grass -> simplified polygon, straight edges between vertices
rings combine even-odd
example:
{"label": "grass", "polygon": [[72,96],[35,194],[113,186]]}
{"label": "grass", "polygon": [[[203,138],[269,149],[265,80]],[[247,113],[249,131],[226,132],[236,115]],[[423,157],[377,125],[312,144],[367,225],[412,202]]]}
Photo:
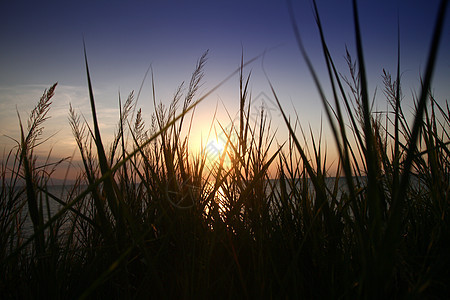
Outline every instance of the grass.
{"label": "grass", "polygon": [[[1,270],[0,291],[4,298],[204,298],[377,298],[445,298],[449,293],[449,192],[450,166],[449,155],[450,109],[436,101],[431,92],[431,81],[447,2],[443,0],[430,48],[429,60],[415,104],[414,121],[409,125],[403,112],[399,56],[396,78],[384,70],[384,94],[390,107],[384,114],[372,113],[369,99],[357,7],[354,0],[354,15],[356,43],[356,61],[347,53],[350,78],[340,75],[328,50],[318,11],[313,4],[333,96],[328,99],[303,46],[295,18],[291,16],[295,36],[315,83],[332,130],[339,158],[337,171],[330,174],[321,135],[308,137],[297,121],[284,113],[275,90],[269,82],[289,133],[288,141],[278,145],[265,112],[260,110],[258,121],[251,118],[250,74],[245,74],[247,65],[242,58],[240,68],[226,79],[239,73],[239,122],[228,127],[217,123],[227,140],[225,148],[212,164],[205,147],[197,155],[192,155],[189,146],[190,127],[194,119],[195,106],[222,83],[198,99],[196,94],[201,83],[207,53],[199,58],[185,94],[181,85],[168,107],[156,103],[150,124],[146,124],[132,92],[124,103],[119,97],[120,112],[117,132],[109,148],[105,147],[99,129],[86,52],[86,70],[92,115],[92,129],[70,106],[69,121],[81,158],[82,166],[75,184],[67,187],[63,197],[52,194],[49,184],[52,173],[60,162],[38,165],[34,149],[44,142],[41,136],[56,84],[46,90],[28,119],[26,129],[20,124],[20,136],[15,147],[5,154],[1,165],[0,216],[0,266]],[[275,178],[268,175],[271,165],[278,169]],[[54,203],[61,206],[56,213],[49,209]]]}

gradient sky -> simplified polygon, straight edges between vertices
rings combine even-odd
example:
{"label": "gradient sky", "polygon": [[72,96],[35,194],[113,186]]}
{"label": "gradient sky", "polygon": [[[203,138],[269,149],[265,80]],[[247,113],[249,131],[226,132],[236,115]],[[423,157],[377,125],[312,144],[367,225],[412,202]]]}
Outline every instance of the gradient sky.
{"label": "gradient sky", "polygon": [[[112,136],[118,121],[118,93],[124,100],[132,90],[137,91],[149,66],[153,67],[157,100],[168,105],[178,85],[183,81],[188,82],[197,60],[203,52],[209,49],[204,81],[199,95],[209,90],[239,66],[242,50],[246,60],[267,51],[265,56],[250,65],[246,70],[252,71],[251,90],[256,106],[261,105],[261,95],[267,95],[266,105],[271,106],[273,100],[263,67],[274,86],[285,109],[292,116],[297,112],[301,125],[306,128],[311,125],[314,133],[318,133],[323,112],[316,90],[296,45],[285,1],[228,0],[224,1],[139,0],[123,1],[100,0],[86,1],[16,1],[1,1],[0,13],[0,148],[8,150],[15,144],[8,137],[19,138],[17,110],[24,122],[46,88],[58,82],[50,113],[51,119],[46,123],[45,136],[56,134],[36,153],[45,155],[51,146],[55,157],[71,155],[75,146],[67,119],[69,103],[90,122],[89,106],[83,52],[83,36],[85,41],[101,128],[105,140]],[[439,1],[378,0],[374,1],[358,1],[361,21],[364,48],[371,96],[377,88],[377,95],[382,96],[382,68],[395,74],[397,46],[397,21],[400,25],[403,90],[408,101],[414,91],[418,92],[420,74],[424,72],[430,40]],[[355,56],[351,1],[317,0],[331,52],[342,73],[347,74],[344,57],[346,47]],[[200,104],[196,111],[193,142],[198,144],[200,135],[206,135],[216,107],[222,123],[227,123],[225,107],[233,117],[237,113],[239,87],[237,76],[230,80]],[[294,1],[294,11],[304,43],[319,74],[327,87],[323,61],[310,0]],[[443,104],[450,93],[450,21],[446,21],[433,82],[435,97]],[[138,105],[142,107],[148,125],[153,107],[151,95],[151,80],[147,78]],[[281,143],[287,134],[278,112],[273,105],[269,109],[274,128],[278,128],[278,139]],[[381,100],[376,106],[384,110],[387,104]],[[406,110],[413,107],[411,102],[405,102]]]}

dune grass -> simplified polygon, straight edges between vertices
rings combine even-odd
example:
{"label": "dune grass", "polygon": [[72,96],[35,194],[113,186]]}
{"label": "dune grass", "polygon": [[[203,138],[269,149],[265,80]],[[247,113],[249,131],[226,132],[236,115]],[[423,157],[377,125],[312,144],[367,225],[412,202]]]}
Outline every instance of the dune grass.
{"label": "dune grass", "polygon": [[[334,137],[339,160],[336,172],[330,174],[322,136],[306,135],[295,116],[288,116],[281,107],[275,88],[269,83],[290,134],[288,140],[278,145],[266,114],[261,109],[258,120],[251,118],[250,77],[242,56],[240,68],[226,79],[239,73],[239,123],[217,124],[226,138],[225,149],[212,161],[205,147],[194,156],[190,150],[189,137],[195,106],[220,85],[198,98],[196,94],[203,78],[206,53],[200,57],[187,87],[179,86],[168,108],[154,100],[155,110],[148,125],[132,92],[124,102],[119,98],[120,113],[116,134],[109,148],[103,143],[99,129],[86,52],[86,70],[92,117],[91,126],[70,106],[69,121],[80,154],[82,166],[75,184],[65,187],[64,197],[52,194],[49,184],[51,175],[60,162],[38,165],[34,151],[42,143],[41,136],[57,84],[46,90],[27,121],[26,129],[20,121],[20,137],[15,148],[4,154],[1,167],[0,214],[0,292],[3,298],[120,298],[172,298],[177,299],[244,298],[318,298],[322,299],[443,298],[448,296],[450,283],[449,196],[450,165],[449,156],[450,109],[435,100],[431,92],[431,82],[447,1],[443,1],[437,20],[427,65],[415,106],[413,123],[409,124],[403,112],[399,56],[395,79],[385,70],[383,74],[385,95],[389,108],[383,115],[371,112],[356,1],[354,3],[356,61],[347,53],[350,78],[340,75],[328,50],[318,11],[314,8],[333,96],[327,97],[304,48],[294,17],[292,23],[299,48],[313,77]],[[269,167],[276,167],[276,177],[269,176]],[[49,207],[57,204],[61,207],[55,214]]]}

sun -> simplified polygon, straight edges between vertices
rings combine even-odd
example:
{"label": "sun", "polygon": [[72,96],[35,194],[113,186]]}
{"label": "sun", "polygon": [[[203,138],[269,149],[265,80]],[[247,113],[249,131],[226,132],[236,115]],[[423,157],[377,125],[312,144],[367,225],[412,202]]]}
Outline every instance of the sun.
{"label": "sun", "polygon": [[220,139],[216,138],[211,138],[206,145],[206,152],[208,156],[211,160],[214,160],[219,159],[225,149],[225,142]]}

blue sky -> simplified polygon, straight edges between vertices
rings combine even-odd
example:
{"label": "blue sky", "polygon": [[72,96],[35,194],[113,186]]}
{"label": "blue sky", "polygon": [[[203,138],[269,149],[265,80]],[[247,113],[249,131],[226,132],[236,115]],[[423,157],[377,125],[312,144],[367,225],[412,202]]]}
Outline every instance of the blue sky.
{"label": "blue sky", "polygon": [[[297,111],[302,127],[311,126],[318,133],[323,112],[314,86],[296,45],[285,1],[229,1],[183,1],[179,0],[155,1],[132,0],[128,1],[17,1],[1,1],[0,8],[0,123],[0,148],[9,149],[14,143],[6,136],[19,137],[16,109],[24,120],[46,88],[57,81],[58,85],[50,114],[52,118],[46,123],[45,134],[54,135],[40,150],[43,156],[51,146],[56,157],[71,154],[75,146],[67,119],[69,102],[90,121],[83,53],[83,36],[86,45],[101,127],[106,139],[114,133],[118,119],[118,92],[124,99],[133,90],[138,90],[147,68],[151,65],[154,71],[157,100],[168,105],[176,89],[182,81],[188,82],[197,60],[203,52],[209,49],[204,81],[199,96],[226,77],[239,66],[242,50],[246,60],[267,51],[266,55],[249,66],[247,71],[252,71],[251,90],[254,97],[263,93],[271,97],[269,86],[263,72],[263,66],[275,88],[283,106],[293,116]],[[380,0],[376,1],[358,1],[359,7],[370,92],[382,95],[381,75],[384,68],[395,74],[397,45],[397,20],[400,24],[403,91],[408,101],[414,90],[418,91],[419,75],[424,71],[429,44],[439,1]],[[317,0],[332,55],[342,72],[346,72],[344,57],[346,46],[355,57],[351,1]],[[225,107],[232,115],[237,114],[239,85],[236,76],[203,101],[196,111],[193,142],[199,143],[199,135],[205,135],[217,106],[219,117],[223,123],[227,122]],[[294,11],[304,43],[319,74],[327,87],[322,55],[310,0],[294,1]],[[434,79],[434,92],[439,102],[444,103],[450,93],[450,21],[446,21]],[[153,107],[151,96],[151,81],[147,78],[138,106],[142,107],[148,125]],[[271,114],[274,128],[278,128],[280,142],[284,138],[285,128],[278,113],[274,109]],[[376,105],[383,109],[387,106],[381,99]],[[405,102],[406,107],[412,107],[412,103]]]}

